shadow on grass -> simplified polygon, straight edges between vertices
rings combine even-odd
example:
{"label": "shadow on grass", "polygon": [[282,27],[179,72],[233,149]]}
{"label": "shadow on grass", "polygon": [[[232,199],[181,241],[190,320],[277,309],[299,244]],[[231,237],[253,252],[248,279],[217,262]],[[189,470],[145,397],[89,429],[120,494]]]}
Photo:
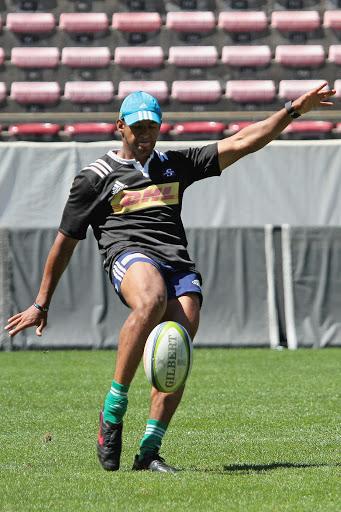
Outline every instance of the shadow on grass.
{"label": "shadow on grass", "polygon": [[224,472],[249,472],[253,471],[258,472],[269,471],[278,469],[297,468],[299,469],[304,468],[315,468],[328,466],[332,466],[336,467],[341,466],[339,463],[333,464],[324,463],[314,464],[308,464],[300,463],[302,464],[288,463],[271,463],[267,464],[247,464],[237,465],[239,464],[225,465],[224,468]]}
{"label": "shadow on grass", "polygon": [[317,464],[311,463],[303,463],[299,464],[291,463],[270,463],[268,464],[239,464],[225,465],[222,470],[213,469],[207,468],[190,468],[191,471],[205,472],[210,473],[216,473],[225,474],[258,472],[272,471],[272,470],[293,468],[294,469],[310,468],[331,467],[341,467],[341,463],[321,463]]}

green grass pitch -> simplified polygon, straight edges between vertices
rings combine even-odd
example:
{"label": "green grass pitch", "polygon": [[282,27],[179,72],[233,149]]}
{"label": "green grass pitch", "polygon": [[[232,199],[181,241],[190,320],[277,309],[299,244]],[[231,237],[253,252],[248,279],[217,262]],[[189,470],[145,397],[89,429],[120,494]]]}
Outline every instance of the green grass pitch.
{"label": "green grass pitch", "polygon": [[111,383],[116,352],[97,351],[1,352],[0,357],[0,426],[0,511],[27,512],[112,512],[167,511],[216,512],[337,512],[341,511],[340,349],[329,348],[321,350],[273,351],[265,349],[195,349],[192,373],[188,381],[183,400],[165,436],[161,453],[169,463],[184,470],[176,474],[159,474],[131,471],[133,460],[144,432],[148,413],[150,386],[140,366],[129,393],[129,405],[124,424],[121,469],[115,473],[104,472],[96,458],[96,445],[99,412]]}

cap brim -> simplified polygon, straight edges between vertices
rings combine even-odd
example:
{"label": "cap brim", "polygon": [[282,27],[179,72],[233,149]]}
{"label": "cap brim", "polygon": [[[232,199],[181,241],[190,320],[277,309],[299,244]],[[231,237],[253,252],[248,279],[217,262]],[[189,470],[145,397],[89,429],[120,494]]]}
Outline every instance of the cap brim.
{"label": "cap brim", "polygon": [[147,120],[153,121],[161,125],[162,122],[160,116],[158,116],[155,112],[144,110],[142,110],[125,116],[124,119],[125,123],[129,126],[137,122]]}

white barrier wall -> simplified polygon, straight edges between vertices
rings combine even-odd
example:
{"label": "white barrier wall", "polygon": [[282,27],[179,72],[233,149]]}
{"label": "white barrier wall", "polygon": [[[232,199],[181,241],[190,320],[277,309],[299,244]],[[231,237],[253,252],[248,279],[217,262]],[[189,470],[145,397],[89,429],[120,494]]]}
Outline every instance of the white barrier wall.
{"label": "white barrier wall", "polygon": [[[291,348],[302,347],[341,346],[341,290],[340,285],[341,240],[339,191],[341,146],[337,141],[289,142],[280,141],[272,143],[261,151],[245,158],[224,172],[222,177],[209,179],[193,185],[185,194],[183,216],[187,231],[190,251],[204,277],[204,299],[201,324],[196,340],[196,346],[277,346],[280,342],[280,332],[285,331],[285,340]],[[27,307],[36,296],[46,258],[57,231],[61,214],[74,176],[80,168],[94,160],[112,147],[106,143],[43,143],[1,143],[0,196],[0,321],[3,326],[10,315]],[[6,333],[0,330],[0,349],[61,348],[109,348],[117,346],[118,332],[129,310],[121,304],[103,271],[94,239],[89,232],[88,239],[78,245],[72,260],[57,289],[49,316],[49,326],[41,340],[36,337],[33,329],[23,332],[10,342]],[[282,225],[282,245],[276,249],[274,242],[273,225]],[[277,265],[283,269],[278,278]],[[160,144],[159,151],[167,149]]]}

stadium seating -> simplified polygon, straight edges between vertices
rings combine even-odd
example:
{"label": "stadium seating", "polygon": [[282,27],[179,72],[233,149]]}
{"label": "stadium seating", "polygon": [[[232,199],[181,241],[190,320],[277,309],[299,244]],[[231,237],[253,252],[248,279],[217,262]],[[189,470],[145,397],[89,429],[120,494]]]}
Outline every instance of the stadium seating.
{"label": "stadium seating", "polygon": [[148,13],[150,12],[143,12],[139,13],[131,12],[117,12],[113,14],[112,21],[112,26],[113,28],[123,32],[155,32],[161,29],[162,24],[162,20],[160,14],[156,12]]}
{"label": "stadium seating", "polygon": [[285,66],[294,67],[315,67],[319,66],[325,62],[325,54],[324,49],[322,45],[280,45],[276,47],[275,54],[275,60],[279,63]]}
{"label": "stadium seating", "polygon": [[164,56],[163,49],[159,46],[148,46],[146,47],[116,47],[114,55],[114,61],[121,66],[133,68],[151,68],[158,67],[162,65],[164,61]]}
{"label": "stadium seating", "polygon": [[14,82],[11,84],[10,95],[11,99],[12,99],[19,103],[32,104],[49,104],[58,102],[61,95],[60,87],[58,82]]}
{"label": "stadium seating", "polygon": [[79,34],[80,33],[93,33],[102,32],[107,30],[109,25],[109,21],[105,13],[89,12],[91,13],[61,13],[59,20],[59,27],[63,30],[67,32]]}
{"label": "stadium seating", "polygon": [[224,46],[222,49],[222,62],[230,66],[237,67],[259,67],[268,66],[271,62],[272,57],[270,47],[266,45],[258,46],[237,46]]}
{"label": "stadium seating", "polygon": [[0,48],[0,66],[2,66],[4,64],[5,60],[5,52],[3,48]]}
{"label": "stadium seating", "polygon": [[108,47],[65,47],[62,49],[61,62],[64,64],[72,68],[81,68],[85,67],[90,68],[100,68],[105,67],[109,65],[111,59],[110,50]]}
{"label": "stadium seating", "polygon": [[265,30],[268,26],[268,22],[266,14],[264,11],[257,11],[253,12],[249,11],[245,11],[238,12],[229,11],[225,12],[220,12],[218,22],[219,27],[227,32],[259,32]]}
{"label": "stadium seating", "polygon": [[58,48],[54,47],[32,47],[34,48],[26,47],[14,47],[11,51],[11,63],[16,66],[22,68],[54,68],[58,65],[60,58],[60,52]]}
{"label": "stadium seating", "polygon": [[218,60],[218,49],[214,46],[203,46],[170,46],[169,51],[168,62],[178,67],[204,67],[213,66],[217,64]]}
{"label": "stadium seating", "polygon": [[215,29],[216,25],[216,22],[214,13],[209,11],[176,11],[172,12],[168,12],[166,18],[166,27],[173,31],[182,32],[198,33],[205,32],[209,32]]}
{"label": "stadium seating", "polygon": [[328,55],[329,61],[334,63],[338,65],[341,65],[341,44],[339,45],[332,45],[329,47],[329,51]]}
{"label": "stadium seating", "polygon": [[175,124],[173,129],[174,131],[174,139],[187,139],[189,140],[194,138],[197,140],[217,140],[223,138],[226,127],[224,123],[217,122],[201,121],[194,122],[187,122]]}
{"label": "stadium seating", "polygon": [[132,81],[121,81],[118,86],[118,98],[122,99],[131,93],[136,91],[143,90],[153,95],[161,103],[168,99],[169,96],[167,84],[165,81]]}
{"label": "stadium seating", "polygon": [[276,96],[276,90],[275,83],[271,80],[237,80],[233,81],[227,81],[226,86],[226,96],[235,102],[246,103],[257,103],[259,102],[264,103],[273,101]]}
{"label": "stadium seating", "polygon": [[341,10],[328,10],[324,12],[323,22],[323,26],[327,28],[329,28],[336,31],[341,31]]}
{"label": "stadium seating", "polygon": [[[105,120],[101,113],[118,110],[123,97],[135,90],[144,89],[155,95],[162,104],[165,120],[169,113],[182,111],[184,122],[192,121],[191,113],[195,113],[194,119],[206,122],[213,120],[226,121],[225,111],[266,111],[279,109],[285,99],[293,99],[323,80],[336,87],[337,93],[334,100],[335,125],[341,109],[340,75],[341,57],[341,12],[338,5],[341,0],[330,0],[325,4],[311,0],[236,0],[130,0],[126,2],[95,0],[38,0],[16,1],[11,8],[4,4],[0,12],[0,70],[3,74],[0,89],[0,121],[5,127],[14,111],[27,123],[26,114],[36,112],[73,114],[72,121],[83,121],[81,113],[98,112],[100,122]],[[164,124],[162,136],[177,137],[181,134]],[[324,114],[319,108],[316,119],[321,120]],[[210,118],[212,110],[217,114]]]}
{"label": "stadium seating", "polygon": [[300,120],[292,122],[281,134],[281,139],[313,139],[318,140],[322,139],[331,138],[334,127],[334,123],[326,121],[320,121]]}
{"label": "stadium seating", "polygon": [[53,13],[8,13],[6,20],[6,25],[7,29],[12,31],[12,32],[21,34],[25,33],[32,34],[45,33],[53,31],[56,27],[56,22]]}
{"label": "stadium seating", "polygon": [[73,103],[108,103],[112,101],[114,96],[114,84],[110,81],[95,81],[97,82],[89,81],[69,81],[65,83],[64,95],[66,99]]}
{"label": "stadium seating", "polygon": [[258,42],[254,44],[265,44],[269,34],[267,14],[263,11],[230,11],[224,12],[225,11],[219,13],[218,24],[219,29],[223,32],[224,36],[222,40],[223,44],[230,43],[228,44],[234,43],[238,44],[243,43],[250,43],[254,40]]}
{"label": "stadium seating", "polygon": [[218,102],[221,97],[222,92],[220,82],[217,80],[195,81],[175,81],[172,82],[171,96],[180,102],[198,103],[207,103]]}
{"label": "stadium seating", "polygon": [[239,132],[242,129],[254,123],[251,121],[239,121],[241,122],[237,122],[229,123],[228,127],[228,131],[232,134]]}
{"label": "stadium seating", "polygon": [[0,82],[0,103],[4,102],[6,100],[7,96],[7,91],[6,84],[4,82]]}
{"label": "stadium seating", "polygon": [[335,93],[336,98],[341,98],[341,79],[336,79],[334,83],[334,86],[333,86],[336,91],[336,95]]}
{"label": "stadium seating", "polygon": [[325,81],[323,80],[281,80],[279,84],[279,93],[278,91],[279,96],[287,100],[294,100],[307,91],[319,85]]}
{"label": "stadium seating", "polygon": [[86,122],[82,123],[67,124],[64,128],[65,132],[69,139],[76,141],[83,142],[103,140],[112,140],[116,129],[116,125],[111,123],[93,122]]}
{"label": "stadium seating", "polygon": [[271,16],[271,27],[280,31],[300,32],[313,31],[319,28],[321,24],[320,17],[318,11],[295,11],[295,14],[291,11],[274,11]]}
{"label": "stadium seating", "polygon": [[11,125],[8,128],[9,136],[9,140],[15,140],[38,141],[44,142],[51,141],[55,141],[59,140],[58,134],[61,130],[61,126],[59,124],[47,123],[25,123],[21,124]]}

